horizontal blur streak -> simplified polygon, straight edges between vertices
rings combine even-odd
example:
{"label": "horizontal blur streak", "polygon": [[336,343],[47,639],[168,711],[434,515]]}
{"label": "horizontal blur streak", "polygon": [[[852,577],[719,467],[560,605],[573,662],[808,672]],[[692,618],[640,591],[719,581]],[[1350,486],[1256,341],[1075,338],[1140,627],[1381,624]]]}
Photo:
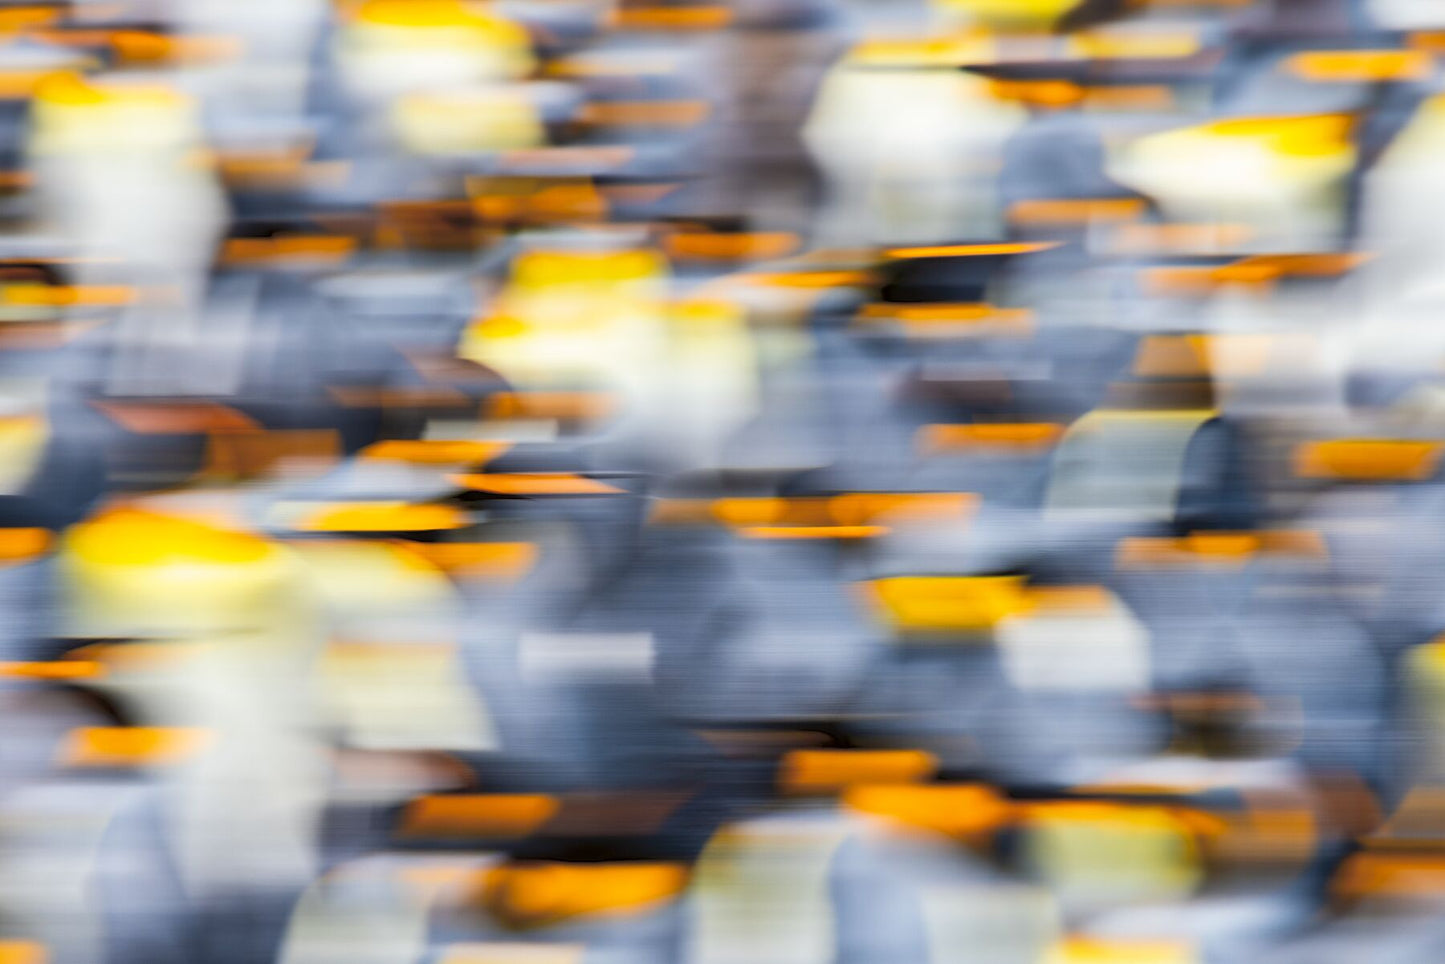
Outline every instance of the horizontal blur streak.
{"label": "horizontal blur streak", "polygon": [[0,964],[1279,964],[1323,960],[1434,961],[1445,897],[1445,132],[1445,11],[1436,0],[193,0],[0,3]]}

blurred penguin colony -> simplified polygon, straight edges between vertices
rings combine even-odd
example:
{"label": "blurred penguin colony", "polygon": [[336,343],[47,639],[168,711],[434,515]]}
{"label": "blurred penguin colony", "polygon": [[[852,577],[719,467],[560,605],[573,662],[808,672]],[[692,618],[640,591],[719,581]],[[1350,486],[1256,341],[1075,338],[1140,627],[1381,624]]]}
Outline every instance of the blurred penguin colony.
{"label": "blurred penguin colony", "polygon": [[1436,964],[1445,947],[1445,2],[1410,0],[21,0],[0,15],[0,964]]}

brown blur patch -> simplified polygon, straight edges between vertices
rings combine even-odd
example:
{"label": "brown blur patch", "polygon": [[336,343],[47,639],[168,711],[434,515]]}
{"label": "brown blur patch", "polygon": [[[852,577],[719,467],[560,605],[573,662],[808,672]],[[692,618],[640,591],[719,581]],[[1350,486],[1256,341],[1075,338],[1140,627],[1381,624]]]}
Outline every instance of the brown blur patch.
{"label": "brown blur patch", "polygon": [[1095,613],[1107,611],[1114,606],[1114,598],[1105,586],[1080,584],[1082,585],[1030,586],[1026,591],[1029,612],[1070,614]]}
{"label": "brown blur patch", "polygon": [[397,349],[426,381],[447,384],[492,384],[500,381],[501,377],[493,370],[472,360],[460,358],[448,351],[411,349],[398,344]]}
{"label": "brown blur patch", "polygon": [[1356,773],[1341,770],[1328,772],[1316,772],[1309,775],[1309,783],[1318,820],[1324,826],[1340,834],[1354,838],[1364,837],[1380,827],[1384,819],[1379,800],[1369,786]]}
{"label": "brown blur patch", "polygon": [[[350,174],[350,164],[346,161],[311,161],[312,145],[258,150],[227,150],[216,153],[214,160],[217,172],[228,187],[240,190],[267,191],[285,190],[340,183]],[[363,236],[370,227],[358,224],[361,218],[318,214],[316,221],[321,225],[349,222],[348,226],[359,229],[354,236]]]}
{"label": "brown blur patch", "polygon": [[65,654],[65,659],[80,662],[94,662],[100,664],[103,675],[111,672],[126,673],[147,673],[173,671],[195,657],[199,651],[197,645],[184,643],[162,643],[129,642],[125,643],[94,643],[77,648]]}
{"label": "brown blur patch", "polygon": [[617,397],[605,392],[557,392],[536,391],[532,392],[501,392],[491,395],[482,406],[482,417],[489,419],[549,419],[587,421],[602,419],[614,413],[618,406]]}
{"label": "brown blur patch", "polygon": [[655,525],[705,525],[715,521],[710,508],[711,504],[708,500],[698,499],[656,498],[650,501],[648,513],[648,523]]}
{"label": "brown blur patch", "polygon": [[704,121],[710,112],[710,104],[701,100],[651,100],[647,101],[593,101],[583,107],[578,119],[587,124],[602,126],[689,127]]}
{"label": "brown blur patch", "polygon": [[385,201],[377,205],[378,218],[373,239],[377,246],[385,248],[415,248],[421,250],[450,251],[476,248],[493,236],[494,230],[483,223],[483,213],[471,199]]}
{"label": "brown blur patch", "polygon": [[129,66],[146,65],[209,64],[234,59],[243,53],[244,45],[238,38],[222,36],[172,36],[143,30],[118,30],[110,33],[108,41],[119,63]]}
{"label": "brown blur patch", "polygon": [[104,320],[75,320],[62,322],[8,322],[0,325],[0,350],[23,350],[56,348],[70,343],[77,338],[106,324]]}
{"label": "brown blur patch", "polygon": [[570,793],[562,796],[560,809],[545,823],[540,832],[549,836],[637,836],[655,833],[693,794],[689,791],[636,791]]}
{"label": "brown blur patch", "polygon": [[664,238],[663,247],[670,258],[688,260],[719,261],[754,260],[778,258],[791,254],[801,245],[801,239],[794,232],[744,232],[732,233],[697,231],[685,231],[672,234]]}
{"label": "brown blur patch", "polygon": [[1086,87],[1084,107],[1102,111],[1138,111],[1161,112],[1178,110],[1178,105],[1172,89],[1164,85],[1140,84],[1104,85]]}
{"label": "brown blur patch", "polygon": [[265,476],[284,463],[306,462],[319,467],[340,462],[343,443],[336,429],[266,429],[268,430],[212,432],[207,440],[205,464],[198,476],[207,479],[253,479]]}
{"label": "brown blur patch", "polygon": [[161,402],[141,402],[91,401],[91,405],[128,432],[147,435],[168,434],[203,434],[211,432],[253,432],[262,430],[259,424],[239,410],[213,402],[189,401]]}
{"label": "brown blur patch", "polygon": [[1210,861],[1235,867],[1267,865],[1301,865],[1311,857],[1319,843],[1320,822],[1308,799],[1296,793],[1254,789],[1240,790],[1245,804],[1245,812],[1216,814],[1222,825],[1221,832],[1208,836],[1206,850]]}
{"label": "brown blur patch", "polygon": [[466,178],[466,187],[475,216],[488,223],[528,223],[589,222],[605,219],[609,210],[608,199],[588,177],[569,178],[517,177],[478,177]]}
{"label": "brown blur patch", "polygon": [[599,186],[598,191],[608,202],[617,203],[649,204],[659,201],[678,190],[681,185],[674,183],[658,183],[654,184],[640,183],[638,184],[622,184]]}
{"label": "brown blur patch", "polygon": [[700,31],[721,29],[732,23],[732,11],[728,6],[707,4],[666,6],[656,5],[624,5],[614,11],[609,25],[612,29],[622,31]]}
{"label": "brown blur patch", "polygon": [[1216,389],[1212,378],[1145,379],[1112,382],[1108,387],[1102,409],[1110,413],[1110,417],[1131,418],[1162,417],[1175,418],[1192,418],[1214,412],[1216,399]]}
{"label": "brown blur patch", "polygon": [[459,408],[469,404],[469,397],[459,390],[443,386],[431,386],[378,388],[343,386],[329,386],[327,392],[337,403],[345,407],[362,408]]}
{"label": "brown blur patch", "polygon": [[1202,377],[1209,373],[1207,346],[1199,340],[1180,335],[1151,335],[1142,339],[1137,350],[1133,366],[1133,374],[1137,377],[1151,378]]}
{"label": "brown blur patch", "polygon": [[1142,216],[1148,206],[1139,198],[1101,198],[1097,199],[1034,199],[1015,202],[1009,209],[1008,217],[1012,223],[1022,226],[1055,225],[1076,225],[1104,221],[1130,221]]}
{"label": "brown blur patch", "polygon": [[574,165],[612,167],[624,165],[633,159],[635,152],[632,148],[618,145],[599,146],[577,145],[558,146],[521,149],[505,152],[502,159],[506,162],[519,165],[539,165],[556,164],[561,166]]}
{"label": "brown blur patch", "polygon": [[1135,697],[1131,702],[1140,708],[1165,710],[1174,713],[1218,713],[1257,712],[1265,705],[1256,694],[1244,692],[1189,692],[1185,691],[1147,694]]}
{"label": "brown blur patch", "polygon": [[1331,892],[1335,897],[1350,900],[1369,898],[1404,899],[1445,895],[1445,855],[1395,854],[1365,851],[1352,855],[1340,868],[1331,883]]}
{"label": "brown blur patch", "polygon": [[357,250],[357,240],[349,235],[283,235],[261,238],[230,238],[223,244],[219,258],[221,265],[285,264],[290,263],[322,266],[337,266],[347,261]]}
{"label": "brown blur patch", "polygon": [[1445,849],[1445,787],[1417,786],[1410,789],[1388,818],[1378,825],[1365,840],[1366,846],[1375,849]]}
{"label": "brown blur patch", "polygon": [[1143,569],[1215,564],[1220,565],[1241,565],[1260,556],[1274,556],[1319,559],[1328,558],[1328,548],[1321,533],[1305,530],[1266,530],[1237,532],[1198,532],[1182,537],[1129,537],[1121,540],[1116,549],[1115,566],[1122,569]]}
{"label": "brown blur patch", "polygon": [[388,789],[402,783],[420,789],[436,790],[469,787],[476,783],[475,773],[466,764],[446,753],[437,751],[376,750],[341,747],[332,751],[331,758],[337,780],[342,786],[352,788],[375,786]]}
{"label": "brown blur patch", "polygon": [[1326,278],[1339,277],[1369,260],[1371,256],[1364,253],[1330,253],[1326,254],[1262,255],[1247,257],[1219,266],[1192,266],[1153,268],[1143,272],[1143,286],[1148,293],[1160,296],[1207,296],[1223,289],[1244,287],[1265,290],[1282,278]]}

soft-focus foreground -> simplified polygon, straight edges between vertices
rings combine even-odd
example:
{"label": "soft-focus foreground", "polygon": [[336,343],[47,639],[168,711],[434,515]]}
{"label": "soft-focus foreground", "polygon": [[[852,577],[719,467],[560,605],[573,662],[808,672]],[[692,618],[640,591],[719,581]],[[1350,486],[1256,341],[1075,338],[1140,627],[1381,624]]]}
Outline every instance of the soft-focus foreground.
{"label": "soft-focus foreground", "polygon": [[0,8],[0,964],[1433,964],[1445,958],[1445,72],[1445,2],[1417,0],[28,0]]}

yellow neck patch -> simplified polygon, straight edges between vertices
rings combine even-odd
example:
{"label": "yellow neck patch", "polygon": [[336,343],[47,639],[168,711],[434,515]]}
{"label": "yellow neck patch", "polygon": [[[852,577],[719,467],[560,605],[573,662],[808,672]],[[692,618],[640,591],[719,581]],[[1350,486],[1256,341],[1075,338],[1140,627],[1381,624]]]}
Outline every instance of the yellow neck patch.
{"label": "yellow neck patch", "polygon": [[106,512],[94,519],[75,527],[68,538],[70,550],[83,562],[103,566],[154,566],[183,563],[226,565],[252,563],[266,558],[274,549],[262,539],[245,533],[225,530],[194,521],[131,508],[122,508]]}

